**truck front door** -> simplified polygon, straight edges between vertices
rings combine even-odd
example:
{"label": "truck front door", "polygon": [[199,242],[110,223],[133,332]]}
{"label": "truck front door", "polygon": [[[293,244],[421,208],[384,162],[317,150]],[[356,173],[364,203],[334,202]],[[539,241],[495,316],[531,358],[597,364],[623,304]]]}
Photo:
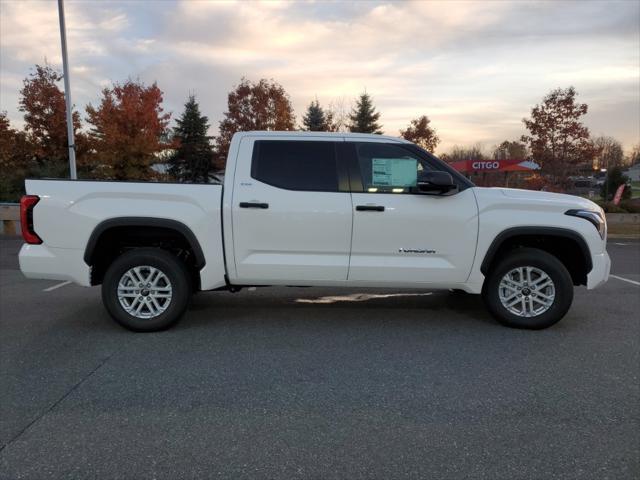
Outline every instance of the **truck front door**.
{"label": "truck front door", "polygon": [[237,283],[252,284],[322,285],[346,280],[347,276],[352,228],[352,206],[346,164],[339,167],[336,154],[338,145],[343,143],[343,139],[334,137],[298,140],[293,137],[262,137],[245,137],[240,144],[232,194],[233,266],[227,258],[227,269],[235,268]]}
{"label": "truck front door", "polygon": [[438,169],[438,162],[402,143],[358,142],[345,142],[345,150],[351,151],[350,158],[354,212],[352,251],[348,278],[350,282],[414,286],[420,283],[461,283],[467,280],[474,259],[478,230],[478,209],[472,189],[468,188],[452,195],[437,196],[416,193],[415,188],[418,173],[425,169]]}

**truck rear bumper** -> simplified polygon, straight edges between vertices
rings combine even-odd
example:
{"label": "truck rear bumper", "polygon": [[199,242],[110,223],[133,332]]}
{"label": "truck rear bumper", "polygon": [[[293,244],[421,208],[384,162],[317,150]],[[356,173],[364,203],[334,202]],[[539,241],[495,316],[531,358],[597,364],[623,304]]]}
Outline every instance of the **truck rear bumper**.
{"label": "truck rear bumper", "polygon": [[71,249],[55,248],[44,245],[37,245],[23,244],[19,254],[19,261],[20,269],[27,278],[59,280],[69,280],[84,286],[90,286],[90,267],[83,262],[83,250]]}
{"label": "truck rear bumper", "polygon": [[587,276],[587,288],[592,289],[596,288],[603,284],[608,280],[611,264],[611,260],[606,250],[604,253],[592,256],[593,267],[591,271]]}

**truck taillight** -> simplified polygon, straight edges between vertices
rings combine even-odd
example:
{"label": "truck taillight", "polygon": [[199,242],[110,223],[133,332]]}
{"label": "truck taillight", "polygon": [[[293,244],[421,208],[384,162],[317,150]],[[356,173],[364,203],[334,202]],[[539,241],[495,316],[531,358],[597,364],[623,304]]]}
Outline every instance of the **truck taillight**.
{"label": "truck taillight", "polygon": [[25,242],[29,244],[39,244],[43,243],[41,238],[34,232],[33,217],[33,208],[40,200],[38,196],[32,195],[25,195],[21,197],[20,206],[20,215],[22,236]]}

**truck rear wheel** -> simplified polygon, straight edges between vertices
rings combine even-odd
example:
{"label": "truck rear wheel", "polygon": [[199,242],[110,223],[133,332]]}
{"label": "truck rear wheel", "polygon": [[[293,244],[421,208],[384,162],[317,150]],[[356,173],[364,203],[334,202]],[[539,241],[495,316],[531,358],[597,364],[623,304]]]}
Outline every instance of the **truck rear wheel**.
{"label": "truck rear wheel", "polygon": [[166,329],[178,321],[186,309],[191,295],[191,285],[189,273],[184,263],[175,256],[159,248],[136,248],[121,255],[110,265],[105,274],[102,286],[102,297],[104,305],[114,319],[124,327],[134,331],[148,332]]}
{"label": "truck rear wheel", "polygon": [[510,253],[489,272],[483,287],[482,295],[488,309],[499,322],[510,327],[530,329],[541,329],[549,327],[563,318],[572,304],[573,296],[573,282],[570,274],[564,265],[554,256],[542,250],[531,248],[521,248]]}

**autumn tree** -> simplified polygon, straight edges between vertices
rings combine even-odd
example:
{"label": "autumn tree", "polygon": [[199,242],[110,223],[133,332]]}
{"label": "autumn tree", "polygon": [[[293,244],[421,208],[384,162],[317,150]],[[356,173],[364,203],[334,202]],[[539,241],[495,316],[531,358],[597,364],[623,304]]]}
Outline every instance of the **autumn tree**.
{"label": "autumn tree", "polygon": [[[66,176],[68,172],[68,142],[66,118],[65,94],[57,87],[57,82],[62,79],[62,75],[50,66],[35,65],[35,70],[23,81],[23,87],[20,91],[19,110],[24,113],[25,127],[29,141],[33,147],[33,157],[41,171],[46,175],[55,176]],[[78,163],[81,163],[86,144],[84,135],[80,132],[80,117],[78,112],[73,112],[73,123]]]}
{"label": "autumn tree", "polygon": [[594,169],[609,168],[622,165],[625,159],[622,145],[619,141],[612,137],[606,136],[598,136],[593,141],[593,145],[595,152],[595,157],[593,163]]}
{"label": "autumn tree", "polygon": [[28,151],[26,133],[12,128],[6,112],[0,112],[0,170],[3,172],[8,172],[12,169],[28,165],[31,152]]}
{"label": "autumn tree", "polygon": [[333,115],[331,111],[325,111],[320,105],[317,99],[310,103],[304,116],[303,117],[303,125],[302,129],[308,131],[322,131],[331,132],[336,131],[336,127],[333,122]]}
{"label": "autumn tree", "polygon": [[33,153],[31,145],[28,140],[25,132],[12,128],[8,118],[6,112],[0,112],[0,173],[0,201],[9,201],[13,202],[17,201],[24,192],[24,179],[34,166],[33,161]]}
{"label": "autumn tree", "polygon": [[442,155],[440,158],[449,163],[460,161],[469,160],[484,160],[485,157],[480,144],[469,147],[464,147],[456,145],[452,147],[451,151]]}
{"label": "autumn tree", "polygon": [[400,132],[401,136],[405,139],[410,141],[430,152],[434,152],[441,139],[436,135],[436,130],[430,125],[431,121],[425,114],[412,120],[406,130]]}
{"label": "autumn tree", "polygon": [[196,183],[208,183],[213,166],[213,151],[211,143],[211,138],[208,134],[209,125],[207,116],[201,115],[199,107],[194,95],[190,95],[185,105],[185,110],[177,121],[177,125],[173,132],[173,137],[175,145],[175,151],[169,158],[168,162],[170,175],[181,181]]}
{"label": "autumn tree", "polygon": [[555,89],[545,96],[541,104],[534,106],[531,112],[531,118],[522,120],[530,134],[522,136],[522,141],[528,145],[535,161],[540,164],[543,170],[555,177],[557,181],[564,181],[579,163],[591,162],[594,152],[588,128],[583,125],[581,120],[588,110],[587,104],[576,102],[576,90],[572,87],[565,89]]}
{"label": "autumn tree", "polygon": [[146,179],[151,175],[150,166],[156,162],[158,154],[169,146],[166,141],[167,128],[171,113],[164,113],[162,108],[163,94],[155,82],[148,87],[138,81],[128,80],[122,84],[117,83],[111,88],[105,88],[102,92],[102,97],[99,107],[93,107],[90,103],[86,109],[88,123],[92,125],[89,135],[94,156],[92,160],[93,175],[104,178],[125,179]]}
{"label": "autumn tree", "polygon": [[364,91],[359,97],[349,116],[349,122],[348,127],[350,132],[382,134],[381,126],[378,122],[380,117],[380,113],[376,111],[371,97]]}
{"label": "autumn tree", "polygon": [[511,141],[505,140],[499,145],[494,149],[493,156],[494,160],[505,160],[512,159],[523,160],[527,158],[527,148],[525,144],[521,142],[517,141]]}
{"label": "autumn tree", "polygon": [[258,130],[275,130],[280,131],[295,130],[295,117],[289,96],[281,85],[272,80],[262,79],[255,83],[243,78],[238,86],[228,94],[228,107],[219,126],[219,135],[216,139],[216,154],[217,160],[216,165],[219,169],[224,167],[232,136],[235,132]]}
{"label": "autumn tree", "polygon": [[350,107],[348,105],[345,97],[339,97],[339,98],[332,100],[325,111],[326,115],[330,115],[331,121],[331,131],[338,132],[343,132],[348,131],[348,120]]}

